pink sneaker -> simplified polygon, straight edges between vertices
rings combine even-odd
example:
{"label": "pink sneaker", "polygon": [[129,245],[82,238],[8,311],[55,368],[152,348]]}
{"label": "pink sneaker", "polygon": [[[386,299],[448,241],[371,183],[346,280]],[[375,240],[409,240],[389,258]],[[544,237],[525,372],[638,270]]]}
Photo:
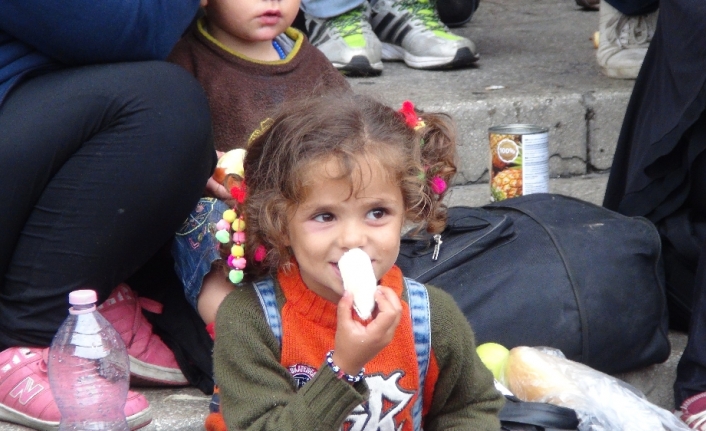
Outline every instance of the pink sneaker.
{"label": "pink sneaker", "polygon": [[[0,420],[20,424],[31,428],[43,430],[57,430],[61,416],[50,389],[46,365],[46,357],[49,349],[14,347],[0,352]],[[129,390],[127,401],[124,409],[131,431],[144,427],[152,421],[151,409],[147,400],[143,395]]]}
{"label": "pink sneaker", "polygon": [[111,294],[109,298],[97,308],[100,312],[115,328],[120,334],[128,349],[130,363],[131,383],[154,385],[187,385],[188,381],[181,371],[173,353],[152,330],[152,326],[143,315],[141,309],[158,314],[162,312],[162,304],[147,298],[138,298],[136,293],[132,291],[128,285],[120,284]]}
{"label": "pink sneaker", "polygon": [[682,404],[680,410],[674,413],[692,429],[700,431],[706,431],[706,393],[700,393],[685,400]]}

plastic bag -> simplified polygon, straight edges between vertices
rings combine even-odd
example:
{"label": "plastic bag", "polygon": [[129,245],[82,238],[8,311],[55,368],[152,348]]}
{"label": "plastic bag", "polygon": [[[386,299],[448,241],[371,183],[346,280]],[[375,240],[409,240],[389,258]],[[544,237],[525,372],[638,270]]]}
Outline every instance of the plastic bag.
{"label": "plastic bag", "polygon": [[651,403],[636,389],[620,380],[579,363],[566,359],[560,351],[546,348],[516,347],[511,350],[505,371],[505,379],[510,390],[519,398],[526,401],[546,402],[574,409],[580,420],[579,431],[691,431],[688,427],[670,412]]}

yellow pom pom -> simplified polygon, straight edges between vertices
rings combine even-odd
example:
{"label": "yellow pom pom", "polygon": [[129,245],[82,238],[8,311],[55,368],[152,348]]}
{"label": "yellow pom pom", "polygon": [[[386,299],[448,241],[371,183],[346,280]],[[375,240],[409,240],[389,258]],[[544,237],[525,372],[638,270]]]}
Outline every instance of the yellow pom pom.
{"label": "yellow pom pom", "polygon": [[235,219],[232,224],[232,230],[236,232],[240,232],[245,230],[245,221],[241,219]]}
{"label": "yellow pom pom", "polygon": [[242,245],[236,245],[233,245],[231,249],[231,255],[237,257],[243,257],[244,255],[244,249]]}
{"label": "yellow pom pom", "polygon": [[230,223],[233,223],[236,219],[236,213],[234,210],[230,209],[223,212],[223,219]]}

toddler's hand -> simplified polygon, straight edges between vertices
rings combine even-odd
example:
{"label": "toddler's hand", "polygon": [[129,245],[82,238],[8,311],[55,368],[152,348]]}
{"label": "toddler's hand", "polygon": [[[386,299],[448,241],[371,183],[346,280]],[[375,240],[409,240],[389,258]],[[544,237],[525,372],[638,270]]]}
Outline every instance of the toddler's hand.
{"label": "toddler's hand", "polygon": [[[221,183],[214,179],[214,176],[212,176],[208,179],[205,190],[205,195],[210,197],[214,197],[225,201],[229,201],[233,199],[229,190],[226,189]],[[215,151],[219,160],[225,153],[220,151]]]}
{"label": "toddler's hand", "polygon": [[386,346],[392,341],[401,317],[402,306],[399,298],[392,289],[380,285],[375,294],[375,298],[377,306],[373,314],[373,320],[363,324],[353,318],[353,295],[349,292],[345,292],[338,304],[337,315],[338,319],[334,349],[333,362],[347,374],[355,375]]}
{"label": "toddler's hand", "polygon": [[214,197],[224,201],[228,201],[233,199],[230,193],[223,185],[219,183],[212,177],[210,177],[207,182],[206,186],[205,195],[210,197]]}

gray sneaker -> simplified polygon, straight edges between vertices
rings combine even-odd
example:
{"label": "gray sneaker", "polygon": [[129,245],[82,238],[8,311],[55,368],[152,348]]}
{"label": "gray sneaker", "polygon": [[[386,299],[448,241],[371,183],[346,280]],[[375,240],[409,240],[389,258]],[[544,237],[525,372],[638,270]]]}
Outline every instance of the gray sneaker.
{"label": "gray sneaker", "polygon": [[658,14],[657,10],[650,14],[638,16],[628,16],[623,14],[606,2],[601,2],[599,14],[599,42],[596,54],[598,64],[604,74],[612,78],[635,79],[640,69],[655,30]]}
{"label": "gray sneaker", "polygon": [[473,42],[466,38],[453,34],[440,20],[434,5],[427,0],[378,0],[372,7],[371,25],[382,43],[382,60],[402,60],[410,67],[420,69],[431,69],[452,68],[468,66],[477,61],[479,57]]}
{"label": "gray sneaker", "polygon": [[335,17],[326,19],[317,18],[305,13],[305,26],[311,43],[319,49],[332,63],[339,70],[343,73],[350,76],[368,76],[379,75],[383,69],[383,64],[381,58],[381,43],[373,32],[368,21],[369,15],[369,4],[366,0],[362,6]]}

